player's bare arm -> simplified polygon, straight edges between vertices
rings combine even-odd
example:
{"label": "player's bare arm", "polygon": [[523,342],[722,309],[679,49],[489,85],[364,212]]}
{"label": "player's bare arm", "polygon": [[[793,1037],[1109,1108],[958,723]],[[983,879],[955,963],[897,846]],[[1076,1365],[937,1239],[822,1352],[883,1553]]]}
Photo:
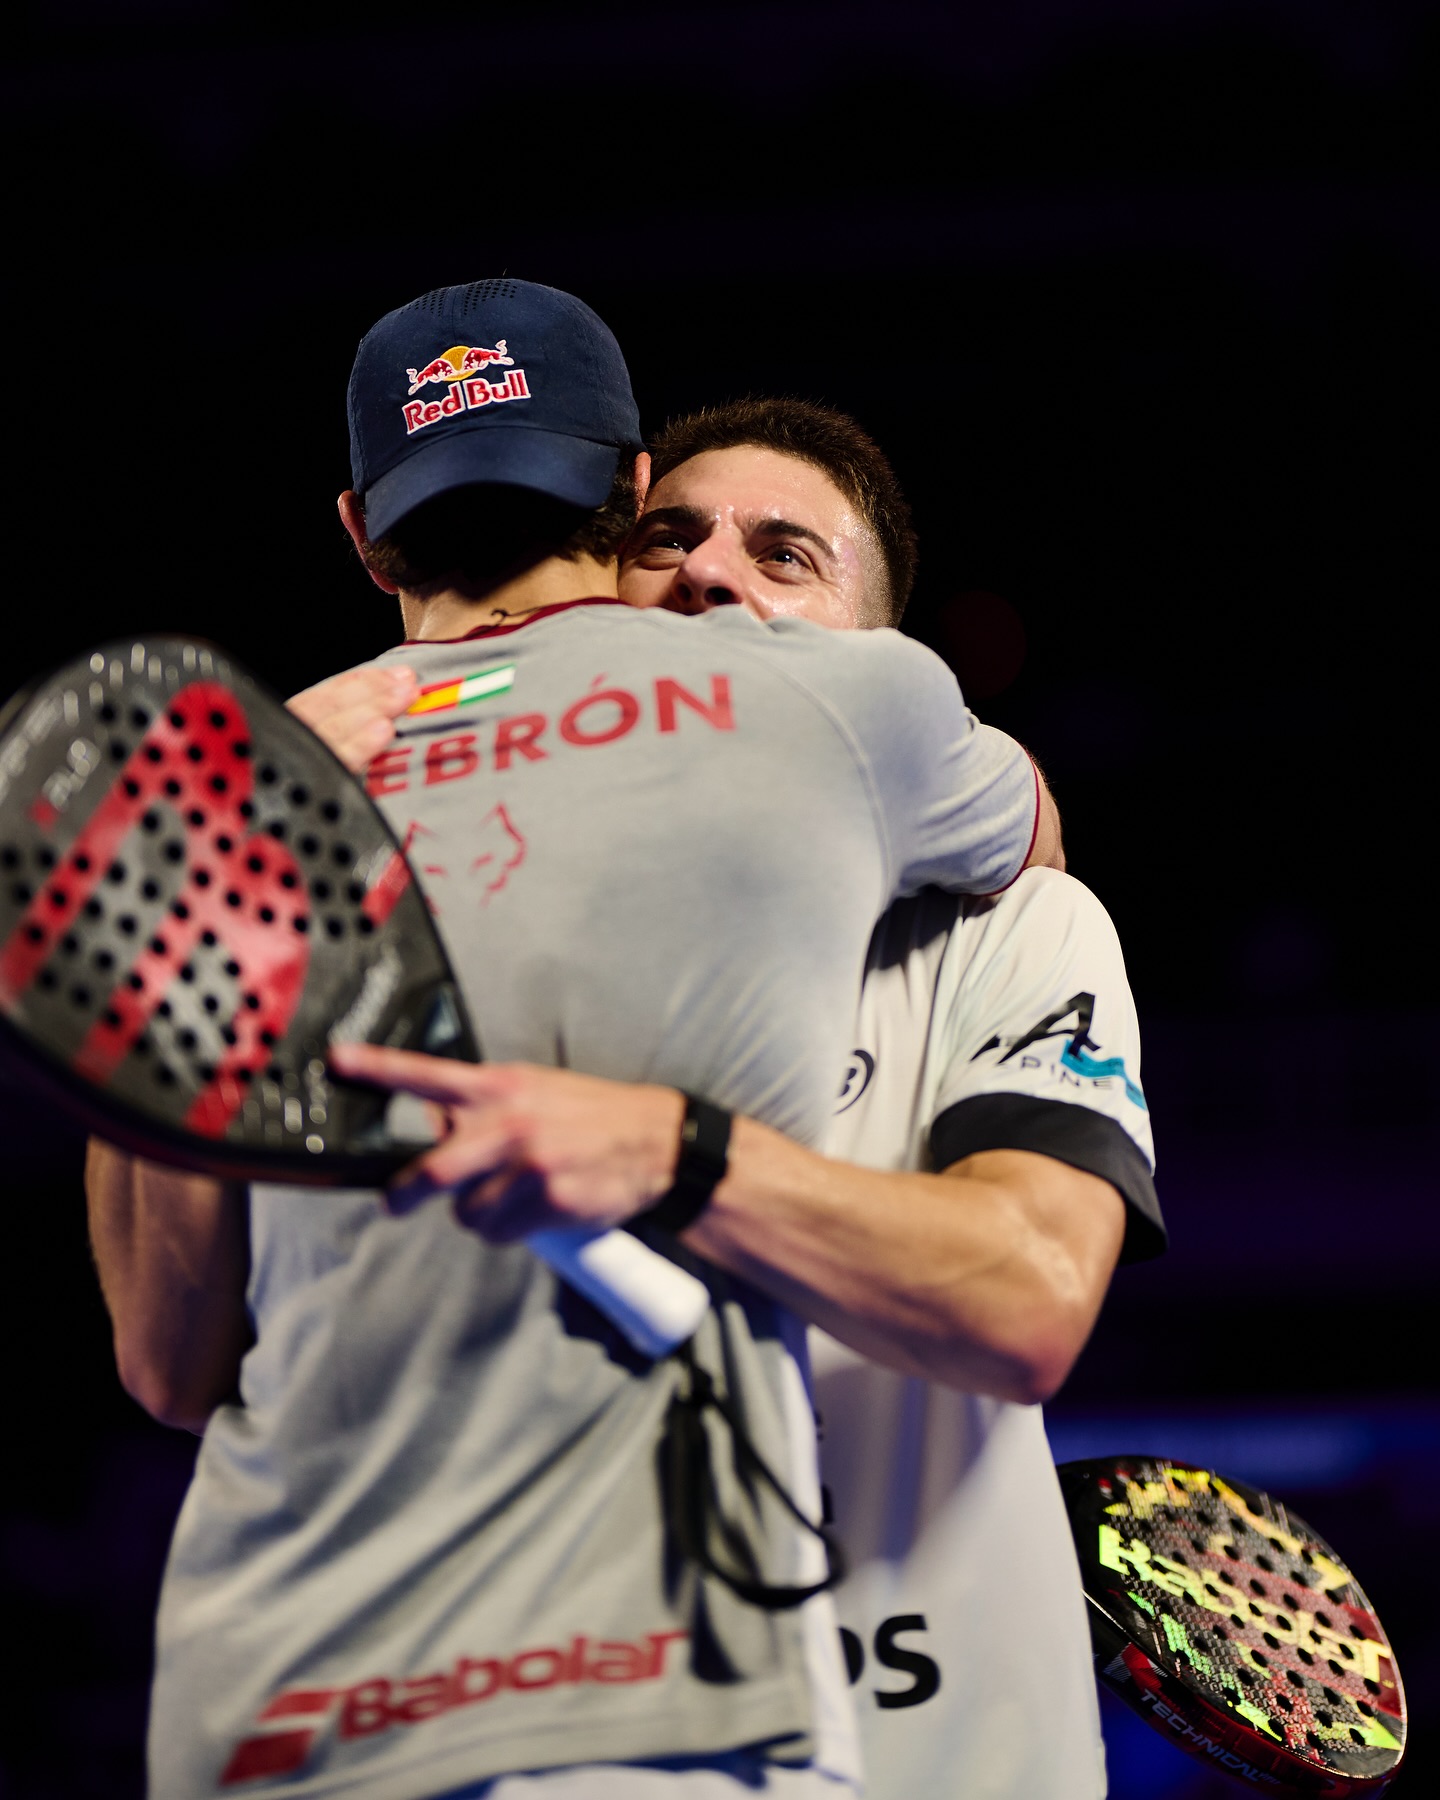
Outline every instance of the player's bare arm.
{"label": "player's bare arm", "polygon": [[[1092,1328],[1121,1248],[1125,1204],[1111,1183],[1052,1158],[1018,1150],[971,1155],[942,1174],[878,1172],[831,1160],[750,1119],[735,1119],[726,1174],[701,1218],[683,1235],[686,1246],[753,1283],[857,1350],[898,1370],[1021,1403],[1042,1402],[1062,1383]],[[415,1092],[446,1110],[449,1134],[391,1187],[391,1206],[403,1211],[450,1190],[459,1220],[496,1242],[562,1222],[617,1224],[655,1203],[673,1178],[683,1103],[677,1091],[519,1065],[476,1067],[355,1044],[335,1047],[331,1058],[340,1072]]]}
{"label": "player's bare arm", "polygon": [[862,1354],[899,1371],[1024,1404],[1046,1401],[1062,1384],[1089,1335],[1121,1251],[1125,1204],[1111,1183],[1048,1156],[1009,1150],[973,1154],[940,1174],[875,1171],[825,1158],[750,1120],[738,1120],[732,1135],[730,1173],[685,1241],[691,1248],[757,1285]]}
{"label": "player's bare arm", "polygon": [[213,1410],[234,1392],[241,1360],[253,1337],[245,1300],[249,1253],[245,1192],[241,1184],[229,1184],[148,1163],[92,1139],[87,1156],[86,1185],[91,1246],[112,1324],[117,1365],[122,1383],[135,1400],[161,1422],[199,1432]]}

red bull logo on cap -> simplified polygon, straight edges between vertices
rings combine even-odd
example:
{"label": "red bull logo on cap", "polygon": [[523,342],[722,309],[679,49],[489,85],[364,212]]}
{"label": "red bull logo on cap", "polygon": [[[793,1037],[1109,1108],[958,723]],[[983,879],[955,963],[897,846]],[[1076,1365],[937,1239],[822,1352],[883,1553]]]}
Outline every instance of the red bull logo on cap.
{"label": "red bull logo on cap", "polygon": [[507,341],[501,338],[494,347],[456,345],[421,369],[406,368],[411,385],[409,391],[411,397],[429,382],[455,382],[489,364],[512,366],[514,360],[507,352]]}
{"label": "red bull logo on cap", "polygon": [[[456,345],[420,369],[406,368],[412,396],[432,381],[449,387],[443,400],[410,400],[402,407],[408,435],[463,411],[531,397],[524,369],[516,367],[503,338],[493,347]],[[511,370],[503,382],[490,380],[474,372],[491,364],[507,366]]]}

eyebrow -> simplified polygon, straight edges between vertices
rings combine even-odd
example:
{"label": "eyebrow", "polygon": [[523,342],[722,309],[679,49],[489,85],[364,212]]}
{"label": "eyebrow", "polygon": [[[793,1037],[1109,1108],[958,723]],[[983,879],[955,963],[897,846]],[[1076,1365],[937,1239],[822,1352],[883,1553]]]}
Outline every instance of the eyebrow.
{"label": "eyebrow", "polygon": [[684,505],[646,510],[637,521],[637,529],[642,529],[652,523],[691,527],[695,529],[703,529],[708,522],[706,516],[699,508]]}
{"label": "eyebrow", "polygon": [[[746,536],[756,533],[776,537],[796,537],[814,544],[833,560],[833,546],[825,537],[811,528],[792,520],[762,516],[743,521]],[[675,505],[645,512],[637,523],[637,529],[643,529],[652,522],[672,526],[683,526],[702,533],[710,526],[711,518],[701,508],[687,505]]]}

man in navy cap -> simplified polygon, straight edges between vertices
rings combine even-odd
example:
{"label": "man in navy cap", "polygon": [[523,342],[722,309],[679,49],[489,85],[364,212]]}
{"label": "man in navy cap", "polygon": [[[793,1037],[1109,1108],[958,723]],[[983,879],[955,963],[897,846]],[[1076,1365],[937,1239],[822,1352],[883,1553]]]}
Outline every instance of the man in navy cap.
{"label": "man in navy cap", "polygon": [[[727,1522],[728,1549],[678,1540],[656,1483],[655,1456],[685,1376],[679,1364],[642,1366],[522,1248],[496,1247],[437,1207],[386,1219],[370,1195],[217,1191],[96,1153],[91,1184],[96,1249],[127,1383],[159,1415],[209,1427],[162,1596],[151,1760],[156,1796],[236,1791],[443,1794],[826,1792],[856,1779],[834,1628],[823,1601],[792,1605],[825,1574],[810,1537],[714,1445],[711,1499]],[[408,839],[490,1055],[667,1084],[667,1115],[565,1200],[556,1181],[538,1203],[606,1224],[650,1211],[650,1234],[675,1246],[724,1174],[725,1108],[762,1117],[804,1142],[818,1136],[850,1018],[864,937],[887,896],[932,879],[989,892],[1020,870],[1040,818],[1029,760],[969,718],[941,665],[891,633],[859,639],[715,608],[698,624],[616,605],[613,561],[646,475],[623,363],[599,320],[568,296],[505,281],[441,291],[383,319],[360,347],[350,393],[356,487],[341,510],[377,581],[398,594],[410,643],[383,661],[417,667],[422,684],[395,745],[371,768],[371,790]],[[715,1299],[694,1355],[799,1511],[815,1516],[815,1479],[797,1322],[752,1286],[708,1269]],[[800,497],[819,525],[802,525],[836,597],[861,590],[873,550],[861,512],[840,490]],[[506,1240],[481,1185],[470,1188],[459,1214]],[[716,1141],[691,1168],[682,1125]],[[809,1253],[764,1247],[779,1274]],[[258,1333],[227,1404],[252,1317]]]}

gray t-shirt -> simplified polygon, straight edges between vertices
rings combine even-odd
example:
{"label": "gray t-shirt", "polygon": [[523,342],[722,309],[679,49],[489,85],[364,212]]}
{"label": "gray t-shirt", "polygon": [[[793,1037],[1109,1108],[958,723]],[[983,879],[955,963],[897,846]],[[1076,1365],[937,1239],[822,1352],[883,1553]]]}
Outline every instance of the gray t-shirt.
{"label": "gray t-shirt", "polygon": [[[969,715],[950,672],[932,653],[896,632],[838,633],[792,619],[762,624],[736,606],[695,618],[587,602],[519,626],[452,643],[402,646],[379,660],[414,666],[435,708],[405,718],[397,744],[373,769],[369,788],[411,851],[472,1010],[487,1059],[562,1064],[628,1081],[656,1080],[690,1089],[812,1143],[823,1129],[852,1025],[868,935],[890,900],[930,883],[972,894],[1006,887],[1027,857],[1037,805],[1034,770],[1019,745]],[[481,697],[454,702],[467,680]]]}
{"label": "gray t-shirt", "polygon": [[[678,1367],[643,1363],[524,1247],[489,1247],[437,1205],[392,1221],[367,1193],[255,1188],[251,1206],[254,1345],[241,1372],[242,1401],[213,1417],[177,1531],[162,1597],[151,1743],[153,1800],[340,1793],[417,1800],[502,1771],[758,1747],[771,1759],[853,1773],[835,1621],[827,1599],[790,1613],[760,1613],[677,1559],[661,1510],[655,1458]],[[389,653],[415,667],[429,691],[369,775],[432,903],[487,1054],[682,1085],[813,1141],[833,1104],[870,928],[892,894],[938,879],[982,891],[1003,886],[1024,862],[1034,822],[1035,775],[1019,747],[973,721],[939,660],[894,632],[839,636],[792,620],[763,626],[736,609],[692,620],[583,603],[496,633]],[[703,1275],[715,1295],[696,1353],[731,1396],[761,1452],[815,1515],[819,1497],[798,1322],[755,1291],[668,1249]],[[718,1480],[774,1582],[814,1579],[817,1551],[778,1508],[735,1479],[722,1433],[715,1436]]]}

